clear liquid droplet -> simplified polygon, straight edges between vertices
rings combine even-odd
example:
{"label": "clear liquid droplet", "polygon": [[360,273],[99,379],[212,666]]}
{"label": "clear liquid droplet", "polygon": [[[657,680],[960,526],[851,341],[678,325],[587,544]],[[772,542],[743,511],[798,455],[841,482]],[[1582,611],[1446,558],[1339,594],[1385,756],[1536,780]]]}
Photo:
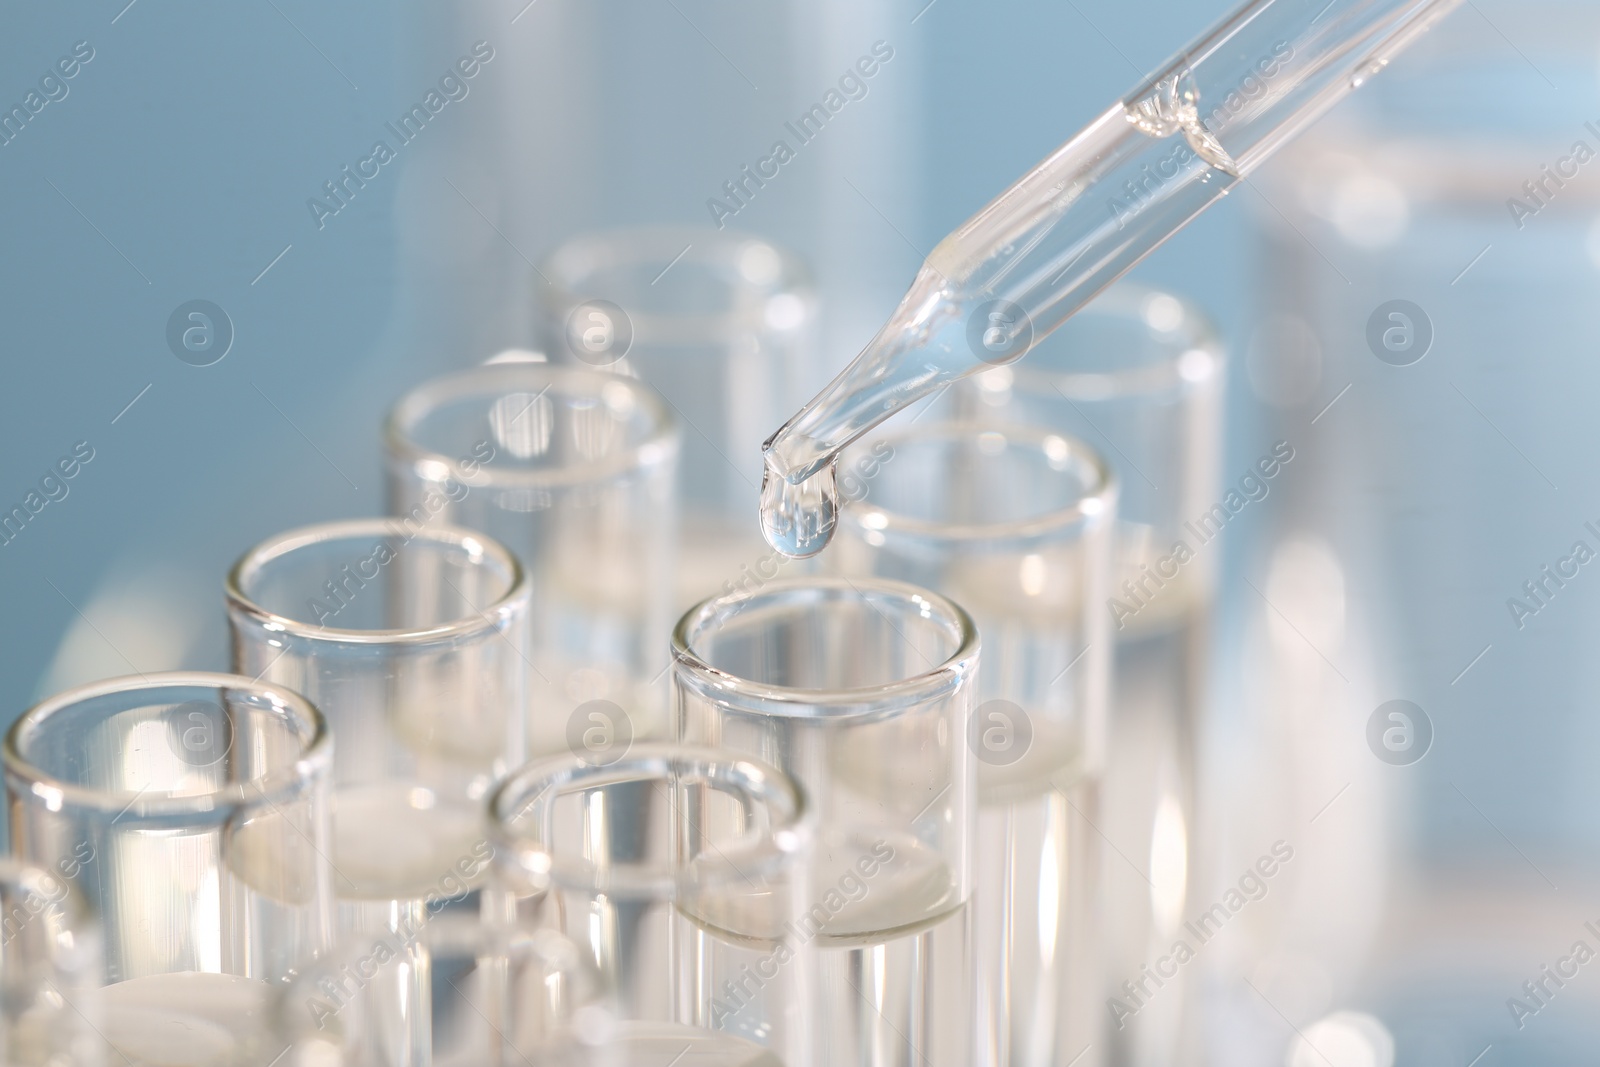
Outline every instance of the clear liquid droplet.
{"label": "clear liquid droplet", "polygon": [[760,523],[764,538],[771,547],[790,558],[808,558],[820,552],[831,540],[837,516],[838,498],[834,463],[830,463],[798,485],[789,482],[769,465],[764,470],[760,509]]}

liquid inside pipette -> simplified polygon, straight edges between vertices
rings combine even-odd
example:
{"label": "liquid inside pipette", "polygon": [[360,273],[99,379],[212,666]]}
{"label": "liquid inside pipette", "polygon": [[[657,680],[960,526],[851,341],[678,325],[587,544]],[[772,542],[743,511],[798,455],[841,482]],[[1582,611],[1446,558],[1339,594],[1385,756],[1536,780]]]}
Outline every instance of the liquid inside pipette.
{"label": "liquid inside pipette", "polygon": [[[943,240],[929,257],[893,317],[849,368],[767,443],[760,525],[769,544],[786,555],[809,558],[822,550],[830,540],[839,503],[832,473],[840,447],[886,417],[963,376],[1022,358],[1033,344],[1125,271],[1159,239],[1141,240],[1152,232],[1164,237],[1227,192],[1238,179],[1238,167],[1201,119],[1192,79],[1180,74],[1156,83],[1145,97],[1119,106],[1100,121],[1137,142],[1123,166],[1093,171],[1076,186],[1027,190],[1030,174],[1000,198],[1021,197],[1033,204],[1032,232],[1019,235],[1005,228],[997,241],[981,226],[970,223]],[[1103,202],[1109,209],[1085,212],[1084,205]]]}

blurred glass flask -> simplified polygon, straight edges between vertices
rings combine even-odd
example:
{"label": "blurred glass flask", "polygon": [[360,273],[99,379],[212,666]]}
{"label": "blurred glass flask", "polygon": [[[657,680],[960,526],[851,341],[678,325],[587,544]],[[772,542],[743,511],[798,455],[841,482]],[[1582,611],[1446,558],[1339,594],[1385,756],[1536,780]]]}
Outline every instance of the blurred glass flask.
{"label": "blurred glass flask", "polygon": [[[1251,931],[1229,976],[1249,975],[1282,1016],[1245,987],[1232,997],[1228,1062],[1266,1067],[1318,1058],[1283,1020],[1316,1042],[1315,1019],[1356,1006],[1383,1020],[1403,1063],[1424,1067],[1498,1057],[1547,1064],[1584,1062],[1599,1037],[1594,986],[1569,979],[1551,1010],[1518,1022],[1506,998],[1528,1004],[1522,984],[1581,936],[1588,916],[1565,902],[1592,893],[1600,791],[1584,757],[1600,740],[1591,710],[1596,617],[1586,602],[1589,565],[1557,583],[1544,578],[1579,540],[1600,548],[1571,503],[1600,493],[1591,453],[1600,369],[1592,358],[1596,245],[1600,10],[1588,2],[1480,3],[1431,34],[1366,91],[1264,170],[1261,185],[1275,208],[1258,213],[1267,279],[1264,312],[1314,343],[1284,346],[1280,328],[1265,331],[1251,382],[1277,435],[1307,439],[1303,469],[1276,492],[1264,560],[1265,591],[1349,680],[1339,678],[1262,604],[1248,612],[1243,655],[1268,667],[1244,687],[1237,705],[1262,747],[1263,784],[1232,801],[1236,825],[1265,809],[1317,820],[1318,848],[1304,850],[1299,883],[1270,921]],[[1401,697],[1432,717],[1433,744],[1387,748],[1358,733],[1384,702]],[[1317,387],[1308,395],[1275,389],[1290,364],[1312,363]]]}

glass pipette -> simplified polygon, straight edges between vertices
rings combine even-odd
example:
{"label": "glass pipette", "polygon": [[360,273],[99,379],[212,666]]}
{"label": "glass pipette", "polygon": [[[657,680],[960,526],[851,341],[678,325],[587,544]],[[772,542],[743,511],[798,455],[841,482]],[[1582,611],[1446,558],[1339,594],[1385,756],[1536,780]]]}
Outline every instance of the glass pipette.
{"label": "glass pipette", "polygon": [[815,555],[831,538],[837,503],[833,472],[840,451],[894,413],[966,375],[1014,361],[1250,173],[1293,136],[1381,69],[1461,0],[1253,0],[1230,15],[937,244],[889,321],[849,366],[765,443],[761,530],[774,548],[796,558]]}

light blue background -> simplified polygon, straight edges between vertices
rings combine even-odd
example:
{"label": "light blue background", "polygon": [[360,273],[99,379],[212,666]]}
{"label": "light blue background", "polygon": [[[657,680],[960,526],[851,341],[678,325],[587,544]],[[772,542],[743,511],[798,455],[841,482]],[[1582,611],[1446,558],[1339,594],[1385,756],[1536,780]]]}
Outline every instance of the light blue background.
{"label": "light blue background", "polygon": [[[295,524],[380,509],[376,428],[388,403],[423,377],[532,340],[527,262],[583,226],[646,221],[707,222],[704,200],[789,116],[812,104],[828,83],[773,70],[802,17],[780,5],[652,0],[581,21],[576,0],[434,6],[258,0],[236,5],[115,0],[83,5],[8,5],[0,14],[0,101],[18,101],[75,41],[89,40],[96,55],[0,154],[0,325],[5,387],[0,393],[0,500],[16,504],[56,459],[87,439],[96,458],[0,555],[0,706],[8,720],[35,698],[57,645],[104,585],[148,580],[168,589],[174,612],[192,620],[179,662],[159,662],[163,642],[115,641],[99,655],[111,671],[226,663],[219,589],[224,568],[251,542]],[[878,98],[897,91],[920,144],[918,159],[873,162],[874,145],[859,146],[863,173],[901,166],[904,195],[879,205],[892,224],[863,209],[864,243],[882,247],[879,292],[903,285],[938,238],[1109,103],[1222,9],[1221,3],[1075,4],[941,0],[892,11],[896,59],[875,78]],[[442,181],[404,183],[428,161],[409,146],[319,232],[305,204],[479,38],[497,48],[464,101],[450,104],[419,140],[465,142],[450,180],[476,205],[472,209]],[[1173,243],[1144,273],[1198,297],[1233,331],[1243,314],[1242,212],[1229,202]],[[507,222],[480,170],[499,106],[538,116],[576,110],[619,119],[603,130],[590,118],[527,149],[549,194]],[[425,254],[407,284],[397,202],[406,194],[426,227],[478,231],[482,253],[469,284],[444,263],[433,287]],[[180,363],[165,345],[166,319],[179,304],[199,297],[223,306],[237,331],[230,354],[206,369]],[[787,239],[792,204],[821,195],[803,157],[736,225]],[[593,78],[540,97],[507,89],[552,51],[576,53]],[[843,70],[874,38],[841,32],[822,68]],[[496,218],[515,249],[489,232],[477,209]],[[767,86],[756,92],[733,67],[760,73]],[[889,295],[860,314],[887,314]]]}

